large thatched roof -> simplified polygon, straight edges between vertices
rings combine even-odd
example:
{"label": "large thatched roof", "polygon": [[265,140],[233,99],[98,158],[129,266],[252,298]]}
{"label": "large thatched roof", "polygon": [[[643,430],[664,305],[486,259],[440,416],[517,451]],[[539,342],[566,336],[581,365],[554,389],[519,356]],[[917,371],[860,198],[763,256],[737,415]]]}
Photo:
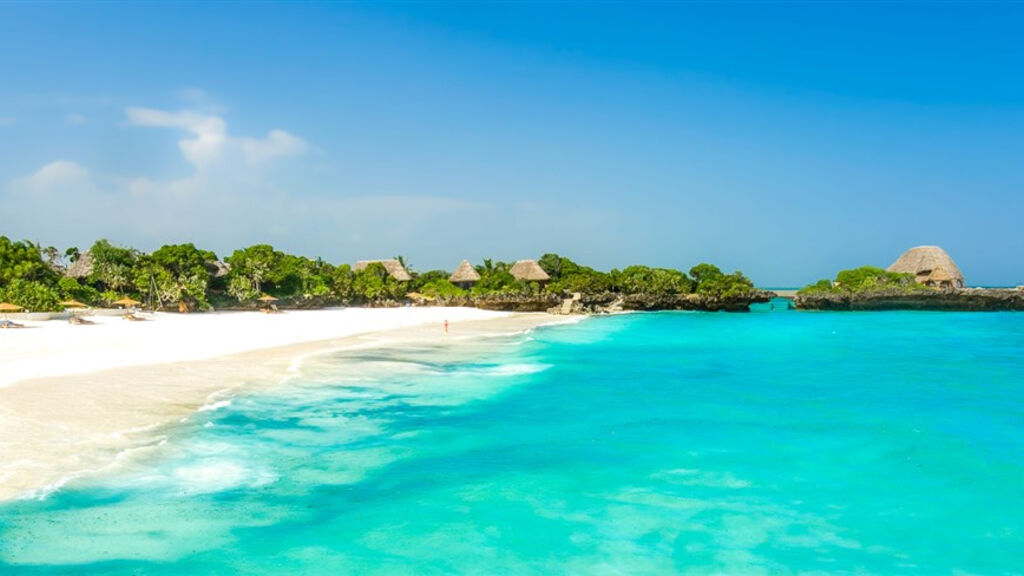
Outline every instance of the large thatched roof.
{"label": "large thatched roof", "polygon": [[395,259],[383,259],[379,260],[370,260],[358,261],[353,267],[353,271],[360,271],[366,269],[371,263],[379,263],[384,266],[391,277],[400,282],[410,281],[412,277],[400,262]]}
{"label": "large thatched roof", "polygon": [[545,272],[535,260],[520,260],[515,263],[510,270],[512,276],[520,280],[544,282],[550,279],[549,275]]}
{"label": "large thatched roof", "polygon": [[948,283],[961,288],[964,283],[964,276],[951,257],[941,248],[937,246],[918,246],[907,251],[896,260],[887,270],[891,272],[914,274],[917,281],[921,283],[934,283],[939,284]]}
{"label": "large thatched roof", "polygon": [[93,267],[93,259],[91,253],[87,251],[81,254],[78,259],[67,268],[65,275],[71,278],[79,279],[88,277],[92,273]]}
{"label": "large thatched roof", "polygon": [[462,260],[460,264],[453,274],[450,276],[449,281],[453,283],[469,283],[479,281],[481,277],[477,271],[472,266],[468,260]]}

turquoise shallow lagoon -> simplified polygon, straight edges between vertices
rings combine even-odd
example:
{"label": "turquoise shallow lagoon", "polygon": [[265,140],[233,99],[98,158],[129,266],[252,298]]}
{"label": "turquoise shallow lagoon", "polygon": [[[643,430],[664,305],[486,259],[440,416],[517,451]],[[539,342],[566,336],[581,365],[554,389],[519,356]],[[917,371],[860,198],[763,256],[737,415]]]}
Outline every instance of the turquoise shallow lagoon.
{"label": "turquoise shallow lagoon", "polygon": [[318,359],[278,387],[245,392],[166,431],[164,444],[104,474],[74,481],[44,499],[0,504],[0,574],[125,574],[690,573],[1021,573],[1024,569],[1024,313],[796,313],[761,306],[750,314],[664,313],[606,317],[499,339],[437,347],[349,351]]}

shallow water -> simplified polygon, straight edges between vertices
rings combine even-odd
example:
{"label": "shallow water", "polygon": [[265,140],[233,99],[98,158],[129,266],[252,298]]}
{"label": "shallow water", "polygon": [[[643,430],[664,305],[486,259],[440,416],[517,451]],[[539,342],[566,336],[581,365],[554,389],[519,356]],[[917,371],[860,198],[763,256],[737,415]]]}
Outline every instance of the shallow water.
{"label": "shallow water", "polygon": [[166,443],[106,474],[74,481],[44,499],[0,505],[0,573],[410,573],[783,573],[788,572],[947,573],[1018,573],[1024,569],[1024,313],[811,313],[760,308],[749,314],[661,313],[599,318],[504,339],[416,349],[351,351],[312,361],[283,385],[219,401],[165,433]]}

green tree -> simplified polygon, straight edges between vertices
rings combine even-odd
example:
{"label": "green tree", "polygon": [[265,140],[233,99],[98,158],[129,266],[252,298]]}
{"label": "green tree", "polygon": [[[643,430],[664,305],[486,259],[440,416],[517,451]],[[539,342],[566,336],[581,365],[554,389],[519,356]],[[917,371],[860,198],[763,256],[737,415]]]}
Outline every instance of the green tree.
{"label": "green tree", "polygon": [[63,301],[72,299],[77,300],[86,304],[94,305],[100,302],[100,294],[96,289],[89,285],[80,283],[77,279],[68,277],[63,277],[58,280],[57,288]]}
{"label": "green tree", "polygon": [[264,291],[263,284],[270,272],[277,262],[278,256],[271,245],[255,245],[235,251],[226,261],[232,268],[228,275],[228,293],[240,301],[256,298]]}
{"label": "green tree", "polygon": [[39,312],[51,312],[60,310],[59,302],[61,301],[60,295],[56,288],[42,282],[16,278],[8,283],[2,290],[2,299],[23,307],[27,310]]}
{"label": "green tree", "polygon": [[52,284],[58,277],[57,271],[44,260],[41,248],[36,244],[25,241],[14,242],[5,236],[0,236],[0,287],[16,279],[35,281]]}
{"label": "green tree", "polygon": [[466,291],[453,284],[446,278],[436,278],[421,286],[419,292],[426,296],[437,298],[450,298],[461,297],[465,295]]}
{"label": "green tree", "polygon": [[354,276],[353,286],[353,290],[355,297],[364,301],[372,301],[381,298],[387,297],[388,291],[386,281],[390,276],[384,266],[378,262],[373,262],[363,269],[356,272]]}
{"label": "green tree", "polygon": [[627,294],[639,294],[662,295],[685,294],[692,292],[693,288],[693,283],[685,273],[677,270],[662,268],[653,268],[646,266],[635,265],[628,267],[621,271],[613,270],[610,276],[610,283],[617,291]]}
{"label": "green tree", "polygon": [[98,285],[101,289],[122,292],[134,287],[136,274],[134,268],[139,255],[137,251],[112,245],[109,241],[104,239],[95,242],[89,251],[92,257],[92,271],[89,277],[90,284]]}
{"label": "green tree", "polygon": [[835,282],[821,280],[804,288],[800,292],[805,294],[826,292],[843,293],[859,293],[877,291],[890,291],[911,292],[932,289],[915,282],[913,275],[889,272],[880,268],[871,266],[864,266],[859,268],[843,270],[837,274]]}

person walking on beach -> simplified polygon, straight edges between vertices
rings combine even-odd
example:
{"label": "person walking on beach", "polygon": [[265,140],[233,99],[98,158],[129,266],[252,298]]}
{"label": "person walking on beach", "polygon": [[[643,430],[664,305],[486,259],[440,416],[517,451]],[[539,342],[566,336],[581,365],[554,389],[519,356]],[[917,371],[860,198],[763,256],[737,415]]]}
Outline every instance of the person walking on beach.
{"label": "person walking on beach", "polygon": [[449,331],[449,323],[447,319],[445,319],[444,324],[444,334],[447,335]]}

